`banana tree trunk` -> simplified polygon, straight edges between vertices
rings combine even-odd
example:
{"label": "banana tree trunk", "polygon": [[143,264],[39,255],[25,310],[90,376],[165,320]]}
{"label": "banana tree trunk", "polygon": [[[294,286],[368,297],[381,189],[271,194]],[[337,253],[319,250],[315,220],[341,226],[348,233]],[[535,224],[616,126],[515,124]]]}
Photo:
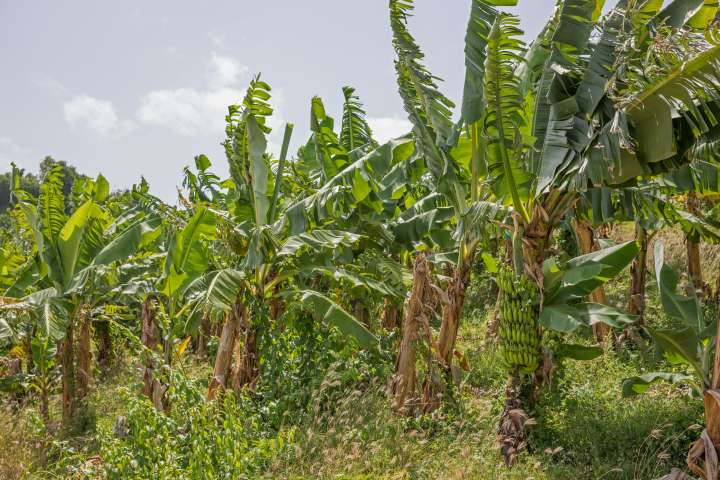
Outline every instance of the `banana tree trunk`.
{"label": "banana tree trunk", "polygon": [[73,313],[69,319],[64,338],[61,342],[60,351],[60,360],[62,380],[62,422],[64,427],[68,427],[74,419],[75,415],[76,386],[75,382],[74,349],[74,332],[75,313]]}
{"label": "banana tree trunk", "polygon": [[705,392],[704,396],[706,419],[708,433],[716,449],[720,449],[720,390],[718,390],[720,387],[720,320],[718,323],[715,341],[715,350],[712,374],[711,392]]}
{"label": "banana tree trunk", "polygon": [[639,247],[638,254],[633,261],[630,268],[631,280],[630,298],[627,309],[630,314],[639,316],[639,324],[643,324],[645,308],[645,297],[647,274],[647,256],[649,240],[647,230],[639,224],[636,224],[636,241]]}
{"label": "banana tree trunk", "polygon": [[218,392],[226,390],[228,380],[231,375],[232,360],[236,342],[240,329],[240,319],[238,313],[240,307],[236,304],[227,312],[220,337],[215,363],[213,375],[208,388],[207,400],[210,401],[214,399]]}
{"label": "banana tree trunk", "polygon": [[[687,257],[688,265],[688,275],[696,292],[700,295],[704,294],[705,290],[705,285],[703,279],[700,254],[700,242],[690,236],[686,236]],[[686,208],[688,212],[694,215],[698,215],[699,211],[699,201],[696,193],[691,192],[687,195],[686,202]]]}
{"label": "banana tree trunk", "polygon": [[[715,480],[719,478],[720,467],[719,463],[720,451],[720,335],[720,323],[719,321],[715,339],[715,350],[711,382],[709,386],[703,393],[706,427],[697,441],[692,444],[687,456],[687,464],[693,472],[702,478]],[[702,465],[697,464],[700,460]]]}
{"label": "banana tree trunk", "polygon": [[[36,326],[33,326],[29,335],[26,336],[25,343],[24,347],[26,352],[32,352],[32,339],[35,338],[36,332]],[[26,369],[27,374],[31,374],[35,367],[32,354],[27,356]]]}
{"label": "banana tree trunk", "polygon": [[[22,358],[10,358],[7,365],[8,366],[7,375],[10,377],[22,374]],[[21,399],[23,394],[20,392],[14,392],[10,397],[19,402]]]}
{"label": "banana tree trunk", "polygon": [[281,297],[279,295],[279,288],[276,287],[274,291],[275,291],[275,295],[271,298],[269,306],[269,316],[271,320],[275,320],[279,319],[284,312],[285,307]]}
{"label": "banana tree trunk", "polygon": [[210,318],[208,314],[205,314],[202,319],[199,331],[197,338],[197,343],[196,354],[197,358],[203,360],[207,359],[207,342],[209,338],[210,334]]}
{"label": "banana tree trunk", "polygon": [[397,329],[398,325],[398,320],[400,316],[400,310],[396,304],[389,298],[385,298],[381,315],[381,325],[383,329],[390,331]]}
{"label": "banana tree trunk", "polygon": [[97,337],[98,346],[97,347],[96,359],[99,366],[104,370],[108,369],[112,360],[113,351],[112,344],[112,338],[110,334],[110,324],[106,321],[100,321],[95,324],[95,330]]}
{"label": "banana tree trunk", "polygon": [[237,363],[234,375],[233,386],[234,390],[239,393],[247,386],[252,389],[259,378],[260,372],[260,362],[258,344],[258,340],[259,332],[257,326],[253,325],[249,310],[244,308],[241,315],[241,327],[244,332],[244,342],[237,358]]}
{"label": "banana tree trunk", "polygon": [[[584,220],[576,220],[575,225],[580,245],[581,253],[586,254],[596,251],[598,249],[594,232],[590,224]],[[609,332],[608,327],[601,323],[596,323],[592,328],[595,339],[598,343],[603,343],[606,336]],[[607,299],[603,287],[599,287],[590,293],[590,301],[598,304],[607,305]]]}
{"label": "banana tree trunk", "polygon": [[80,331],[78,341],[77,376],[77,390],[79,399],[85,398],[89,392],[89,388],[91,379],[91,362],[92,358],[91,347],[91,318],[87,310],[82,309],[80,315]]}
{"label": "banana tree trunk", "polygon": [[154,361],[151,354],[155,352],[157,343],[157,335],[155,323],[155,312],[154,297],[148,296],[143,303],[141,309],[141,340],[143,345],[150,351],[145,360],[145,366],[143,378],[144,387],[143,392],[148,398],[152,399],[152,392]]}
{"label": "banana tree trunk", "polygon": [[351,301],[353,308],[353,313],[356,319],[357,319],[366,327],[371,331],[373,330],[370,318],[369,312],[362,299],[355,299]]}
{"label": "banana tree trunk", "polygon": [[483,346],[485,347],[498,344],[499,336],[500,307],[500,306],[499,297],[492,314],[492,317],[488,320],[485,338],[483,342]]}
{"label": "banana tree trunk", "polygon": [[156,321],[156,308],[157,298],[153,295],[149,295],[143,303],[141,314],[141,340],[145,347],[149,350],[145,363],[145,367],[143,379],[144,385],[143,392],[152,402],[156,410],[167,412],[169,407],[165,397],[165,393],[168,387],[155,377],[154,373],[155,367],[154,354],[157,350],[158,340],[158,335]]}
{"label": "banana tree trunk", "polygon": [[49,410],[49,386],[47,381],[43,379],[40,385],[39,398],[40,396],[40,414],[44,424],[46,430],[50,430],[51,422]]}
{"label": "banana tree trunk", "polygon": [[11,358],[8,363],[8,376],[12,376],[17,375],[22,373],[22,358]]}
{"label": "banana tree trunk", "polygon": [[412,289],[404,310],[405,315],[403,322],[401,343],[396,364],[395,372],[392,382],[394,398],[393,403],[394,410],[399,412],[404,410],[407,398],[415,393],[416,385],[416,345],[419,339],[419,317],[423,314],[426,292],[429,287],[429,271],[426,258],[424,253],[419,253],[415,259],[413,270],[413,276]]}
{"label": "banana tree trunk", "polygon": [[449,303],[443,306],[442,315],[442,320],[439,334],[438,349],[445,369],[449,371],[451,367],[462,311],[464,304],[467,285],[469,284],[472,259],[462,263],[454,272],[448,288],[448,295]]}

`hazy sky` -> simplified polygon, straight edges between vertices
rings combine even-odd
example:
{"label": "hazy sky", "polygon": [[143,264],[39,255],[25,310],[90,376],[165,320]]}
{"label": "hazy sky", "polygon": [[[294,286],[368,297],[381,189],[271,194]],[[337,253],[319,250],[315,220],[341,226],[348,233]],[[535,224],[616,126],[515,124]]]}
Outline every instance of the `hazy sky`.
{"label": "hazy sky", "polygon": [[[182,0],[124,1],[75,0],[62,2],[47,0],[0,0],[0,57],[4,62],[0,79],[0,172],[8,169],[11,161],[33,172],[46,154],[69,162],[88,175],[102,171],[115,188],[131,186],[144,174],[156,194],[173,201],[183,165],[191,164],[195,155],[205,152],[224,174],[226,168],[222,147],[226,106],[241,100],[249,77],[258,71],[272,87],[276,112],[271,143],[277,146],[283,122],[295,122],[293,149],[308,138],[310,99],[314,95],[321,95],[331,116],[339,118],[342,85],[353,85],[364,103],[376,135],[382,140],[409,130],[396,88],[386,0],[278,0],[252,1],[243,0],[202,2]],[[425,52],[430,70],[445,80],[441,90],[455,102],[461,99],[463,74],[463,39],[471,0],[416,0],[416,13],[409,25]],[[527,36],[535,36],[553,10],[555,0],[520,0],[519,11]]]}

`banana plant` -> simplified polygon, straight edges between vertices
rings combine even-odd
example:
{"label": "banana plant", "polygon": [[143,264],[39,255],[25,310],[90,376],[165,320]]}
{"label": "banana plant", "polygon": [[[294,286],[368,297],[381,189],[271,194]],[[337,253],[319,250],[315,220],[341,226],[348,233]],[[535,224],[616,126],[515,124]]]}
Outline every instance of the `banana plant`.
{"label": "banana plant", "polygon": [[[412,125],[416,151],[424,161],[433,186],[432,193],[442,198],[447,207],[452,227],[447,233],[454,231],[450,245],[453,273],[447,287],[448,300],[443,309],[436,354],[446,373],[450,373],[452,360],[456,353],[455,343],[471,267],[477,248],[495,232],[494,223],[500,221],[505,209],[488,203],[480,183],[483,174],[482,161],[486,148],[479,143],[477,122],[485,107],[484,91],[481,87],[485,69],[483,62],[491,23],[498,13],[488,2],[473,2],[466,35],[466,79],[462,110],[463,118],[458,125],[453,125],[451,117],[454,104],[439,91],[437,80],[423,64],[424,55],[407,28],[408,19],[415,8],[411,1],[390,1],[390,20],[396,57],[395,65],[399,92]],[[397,372],[396,376],[412,377],[411,372]],[[505,1],[501,4],[514,5],[514,1]],[[411,341],[402,343],[411,347]]]}
{"label": "banana plant", "polygon": [[[75,192],[80,204],[70,215],[66,215],[66,201],[62,190],[63,182],[62,166],[57,165],[50,169],[43,180],[37,200],[25,191],[14,190],[13,195],[18,199],[18,207],[28,228],[32,231],[36,256],[28,266],[36,291],[26,297],[26,301],[37,309],[40,326],[46,336],[61,342],[60,352],[63,386],[63,421],[66,426],[73,418],[76,411],[76,383],[74,333],[80,322],[97,275],[132,254],[143,242],[152,237],[159,224],[159,219],[141,216],[124,223],[121,229],[113,229],[113,220],[103,205],[109,194],[109,183],[100,175],[95,181],[87,180]],[[87,376],[89,371],[80,374]]]}
{"label": "banana plant", "polygon": [[[221,183],[227,190],[220,205],[209,205],[218,216],[219,248],[228,254],[204,279],[205,295],[197,304],[198,309],[217,309],[227,312],[208,395],[209,399],[232,384],[237,389],[254,385],[259,378],[262,346],[269,334],[271,306],[294,298],[318,309],[314,312],[318,318],[336,326],[366,347],[377,343],[376,337],[332,299],[312,289],[309,279],[318,275],[340,275],[344,278],[356,278],[348,272],[333,268],[333,261],[345,259],[349,249],[361,239],[362,235],[334,228],[329,222],[311,223],[304,207],[313,201],[293,201],[294,189],[292,179],[284,172],[288,165],[287,152],[293,127],[286,125],[280,155],[275,168],[271,168],[272,157],[266,153],[266,135],[270,130],[265,121],[273,111],[269,104],[270,87],[258,77],[251,82],[242,105],[230,106],[225,147],[231,175],[230,181]],[[313,135],[307,145],[302,148],[304,166],[292,165],[313,173],[304,177],[321,189],[323,182],[327,182],[350,165],[352,157],[341,144],[319,99],[312,101],[312,122]],[[231,365],[235,342],[242,335],[244,344],[235,366]],[[372,282],[365,281],[363,285],[374,286]]]}
{"label": "banana plant", "polygon": [[[696,393],[702,396],[705,408],[706,426],[699,439],[692,446],[688,455],[688,464],[694,472],[706,478],[714,478],[718,470],[717,455],[717,447],[720,443],[720,349],[717,344],[720,339],[717,319],[708,320],[704,316],[702,307],[694,291],[690,296],[685,296],[677,292],[678,276],[664,261],[664,249],[661,242],[656,242],[654,253],[656,278],[662,304],[666,314],[678,323],[677,327],[660,329],[647,326],[643,327],[654,341],[657,350],[668,363],[675,368],[671,371],[652,372],[627,379],[623,382],[622,391],[624,396],[634,396],[647,391],[653,383],[660,381],[689,384]],[[704,469],[697,465],[698,460],[704,460]]]}
{"label": "banana plant", "polygon": [[[637,74],[649,57],[660,55],[656,48],[661,38],[671,42],[683,35],[676,32],[702,32],[710,20],[699,20],[676,1],[661,11],[661,2],[621,2],[607,15],[601,18],[602,0],[566,0],[559,2],[555,13],[529,50],[519,39],[518,19],[509,14],[496,11],[489,2],[473,1],[470,35],[466,36],[466,95],[462,111],[473,145],[477,145],[476,170],[486,172],[485,182],[497,199],[512,206],[514,221],[514,267],[517,276],[527,276],[544,288],[542,263],[549,257],[552,232],[586,189],[595,186],[619,186],[640,177],[667,171],[688,161],[687,154],[717,122],[702,105],[711,105],[717,85],[716,68],[717,48],[707,45],[696,50],[687,42],[678,42],[669,67],[643,76]],[[420,62],[423,56],[404,27],[412,1],[391,2],[391,23],[396,51],[399,89],[430,169],[442,174],[449,184],[440,183],[439,190],[448,195],[454,208],[463,208],[459,193],[462,183],[451,173],[446,149],[451,130],[448,112],[452,105],[438,92],[434,79]],[[665,134],[672,144],[663,149],[651,145],[657,131],[649,126],[658,122],[671,129]],[[511,463],[521,442],[509,432],[505,458]],[[673,112],[684,114],[673,124]],[[510,431],[516,423],[509,420],[504,423]],[[507,411],[516,410],[517,402],[512,401]],[[631,42],[640,48],[624,48]]]}
{"label": "banana plant", "polygon": [[55,358],[57,351],[56,343],[40,329],[34,328],[37,313],[29,304],[14,299],[4,298],[0,305],[0,310],[3,314],[4,319],[0,320],[0,338],[12,339],[14,344],[29,346],[28,366],[27,373],[19,372],[3,377],[0,381],[0,392],[21,392],[26,391],[35,392],[40,399],[39,412],[47,431],[51,430],[51,420],[49,408],[49,398],[54,388],[57,371]]}

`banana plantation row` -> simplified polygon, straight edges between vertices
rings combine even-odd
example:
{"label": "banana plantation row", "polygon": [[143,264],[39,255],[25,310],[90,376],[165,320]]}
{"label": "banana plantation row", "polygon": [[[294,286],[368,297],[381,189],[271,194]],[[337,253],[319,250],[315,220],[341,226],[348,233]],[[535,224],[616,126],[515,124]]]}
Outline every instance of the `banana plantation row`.
{"label": "banana plantation row", "polygon": [[[497,278],[497,307],[492,325],[508,371],[505,407],[497,432],[502,454],[510,466],[525,444],[525,426],[539,390],[550,381],[555,363],[565,358],[588,361],[604,351],[594,344],[651,341],[678,369],[629,378],[622,387],[627,396],[641,393],[657,380],[687,383],[704,397],[707,425],[687,459],[695,474],[715,479],[720,438],[720,352],[717,348],[717,318],[703,318],[702,303],[712,297],[702,277],[699,241],[720,242],[717,226],[705,218],[703,197],[719,192],[720,56],[717,2],[698,0],[621,0],[604,15],[602,0],[562,0],[536,40],[525,45],[518,18],[500,9],[514,0],[472,0],[465,42],[465,85],[457,108],[441,91],[408,27],[413,0],[389,1],[398,90],[413,129],[408,134],[380,145],[375,141],[354,88],[345,87],[341,122],[336,126],[319,97],[311,99],[311,133],[294,156],[287,154],[294,126],[286,124],[279,156],[267,151],[272,88],[256,75],[241,103],[227,108],[225,148],[229,178],[203,154],[185,171],[177,207],[152,196],[144,179],[129,191],[111,193],[106,178],[79,177],[67,192],[61,165],[48,170],[35,194],[24,189],[24,172],[12,166],[10,220],[0,251],[0,339],[26,356],[1,383],[6,390],[31,389],[46,423],[52,425],[48,405],[52,392],[62,392],[62,424],[70,426],[91,389],[93,367],[112,368],[110,324],[142,354],[144,393],[159,411],[170,411],[166,372],[189,347],[202,353],[218,338],[207,402],[231,391],[251,395],[259,383],[269,381],[263,352],[289,311],[338,330],[358,349],[373,351],[391,332],[396,369],[388,385],[393,409],[400,415],[422,414],[450,401],[466,360],[456,345],[466,291],[476,263]],[[648,247],[653,234],[669,225],[681,228],[687,239],[690,286],[686,294],[678,293],[678,277],[663,261],[662,244],[655,243],[655,275],[665,311],[680,327],[661,330],[643,324]],[[630,304],[623,310],[608,305],[602,286],[630,265],[632,279]],[[595,237],[599,227],[633,221],[637,240],[606,246]],[[588,332],[592,340],[583,345],[567,343],[571,332]],[[573,257],[563,245],[568,237],[580,248]],[[53,380],[56,363],[61,371],[59,386]]]}

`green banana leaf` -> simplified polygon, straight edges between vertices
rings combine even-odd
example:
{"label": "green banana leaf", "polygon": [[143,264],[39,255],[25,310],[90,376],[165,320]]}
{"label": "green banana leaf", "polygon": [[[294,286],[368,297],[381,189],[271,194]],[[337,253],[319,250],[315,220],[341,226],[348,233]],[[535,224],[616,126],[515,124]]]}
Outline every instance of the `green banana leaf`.
{"label": "green banana leaf", "polygon": [[324,322],[337,328],[344,334],[355,338],[361,348],[370,348],[378,344],[378,339],[361,323],[353,316],[348,313],[339,305],[324,295],[315,291],[306,290],[299,292],[301,296],[301,301],[307,305],[313,313],[321,318]]}
{"label": "green banana leaf", "polygon": [[546,273],[546,295],[544,301],[545,306],[565,304],[568,300],[581,298],[589,294],[598,287],[617,276],[621,271],[629,265],[638,252],[638,245],[634,240],[570,259],[565,265],[556,266],[551,259],[543,266]]}
{"label": "green banana leaf", "polygon": [[556,304],[544,306],[540,314],[539,323],[545,328],[565,333],[569,333],[574,331],[581,326],[590,327],[595,324],[602,323],[610,326],[614,328],[624,328],[637,320],[637,316],[631,315],[610,306],[593,303],[581,303],[579,304]]}
{"label": "green banana leaf", "polygon": [[702,309],[696,296],[689,297],[678,294],[677,290],[678,278],[674,271],[664,263],[664,247],[662,242],[655,242],[654,255],[656,278],[660,294],[662,304],[665,311],[668,315],[682,321],[694,332],[695,336],[699,335],[704,329],[705,326],[702,313]]}
{"label": "green banana leaf", "polygon": [[293,235],[287,238],[279,250],[278,255],[294,255],[301,249],[306,248],[315,251],[322,251],[333,250],[341,246],[351,246],[357,242],[363,235],[337,230],[326,230],[318,229],[310,232]]}
{"label": "green banana leaf", "polygon": [[648,390],[653,384],[659,381],[664,381],[671,384],[692,381],[694,377],[680,373],[662,372],[652,372],[643,375],[631,377],[623,381],[622,386],[622,393],[624,397],[629,397],[641,394]]}

